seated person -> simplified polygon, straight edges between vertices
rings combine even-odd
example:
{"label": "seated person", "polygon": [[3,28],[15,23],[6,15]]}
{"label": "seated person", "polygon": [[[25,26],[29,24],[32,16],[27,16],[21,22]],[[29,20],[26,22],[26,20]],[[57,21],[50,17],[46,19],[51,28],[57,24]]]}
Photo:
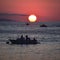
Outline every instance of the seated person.
{"label": "seated person", "polygon": [[29,35],[26,35],[26,40],[30,40],[31,39],[27,36]]}
{"label": "seated person", "polygon": [[25,39],[22,34],[20,39],[22,40],[26,40]]}

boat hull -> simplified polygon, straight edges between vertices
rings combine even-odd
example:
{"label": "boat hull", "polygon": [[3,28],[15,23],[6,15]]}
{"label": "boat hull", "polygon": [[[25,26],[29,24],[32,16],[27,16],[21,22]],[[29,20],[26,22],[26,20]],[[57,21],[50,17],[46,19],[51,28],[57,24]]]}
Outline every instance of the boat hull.
{"label": "boat hull", "polygon": [[29,41],[23,40],[25,41],[21,40],[10,40],[8,41],[12,43],[10,44],[38,44],[38,42],[33,40],[27,40]]}

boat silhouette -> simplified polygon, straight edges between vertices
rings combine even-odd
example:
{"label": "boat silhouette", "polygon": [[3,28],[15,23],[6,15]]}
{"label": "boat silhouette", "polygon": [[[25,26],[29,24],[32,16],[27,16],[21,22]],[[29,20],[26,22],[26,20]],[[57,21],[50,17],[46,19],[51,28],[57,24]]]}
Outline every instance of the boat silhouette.
{"label": "boat silhouette", "polygon": [[43,24],[41,25],[39,26],[41,27],[47,27],[47,25]]}
{"label": "boat silhouette", "polygon": [[31,39],[28,37],[28,36],[27,34],[25,39],[23,36],[23,34],[21,37],[16,39],[17,40],[11,39],[7,39],[9,40],[5,43],[10,44],[38,44],[38,42],[35,38]]}

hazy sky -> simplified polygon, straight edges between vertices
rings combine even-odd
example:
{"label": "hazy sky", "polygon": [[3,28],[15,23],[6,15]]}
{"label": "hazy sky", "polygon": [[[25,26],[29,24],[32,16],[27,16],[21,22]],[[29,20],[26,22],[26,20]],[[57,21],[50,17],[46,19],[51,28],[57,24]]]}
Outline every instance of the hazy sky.
{"label": "hazy sky", "polygon": [[60,20],[60,0],[0,0],[0,13],[8,13],[13,14],[11,13],[16,14],[30,14],[28,15],[33,14],[37,15],[37,16],[39,20],[41,16],[42,18],[40,19],[45,20],[58,20],[56,21]]}

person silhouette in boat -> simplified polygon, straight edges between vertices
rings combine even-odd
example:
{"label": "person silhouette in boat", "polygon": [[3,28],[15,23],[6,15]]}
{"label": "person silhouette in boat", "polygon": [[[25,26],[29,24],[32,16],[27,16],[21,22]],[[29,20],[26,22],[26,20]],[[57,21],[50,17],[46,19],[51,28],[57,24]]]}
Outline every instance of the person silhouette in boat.
{"label": "person silhouette in boat", "polygon": [[28,35],[26,35],[26,44],[29,44],[30,42],[30,37],[29,39]]}
{"label": "person silhouette in boat", "polygon": [[25,40],[25,39],[22,34],[20,38],[21,40]]}
{"label": "person silhouette in boat", "polygon": [[34,37],[33,40],[34,44],[38,42],[37,41]]}
{"label": "person silhouette in boat", "polygon": [[27,36],[29,35],[26,35],[26,40],[30,40],[31,39]]}
{"label": "person silhouette in boat", "polygon": [[20,40],[21,44],[25,43],[25,37],[24,39],[23,35],[21,35]]}

